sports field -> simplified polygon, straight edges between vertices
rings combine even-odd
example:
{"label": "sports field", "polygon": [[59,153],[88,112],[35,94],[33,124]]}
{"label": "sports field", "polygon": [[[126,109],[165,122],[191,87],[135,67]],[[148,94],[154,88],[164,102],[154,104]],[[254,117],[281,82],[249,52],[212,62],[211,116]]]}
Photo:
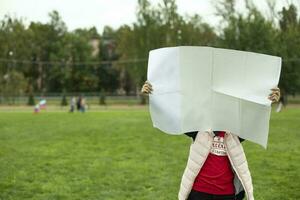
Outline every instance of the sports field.
{"label": "sports field", "polygon": [[[96,112],[79,113],[55,112],[44,112],[37,114],[30,112],[0,112],[0,200],[24,200],[28,199],[51,200],[125,200],[129,199],[142,200],[173,200],[177,199],[178,186],[186,163],[190,141],[186,136],[171,136],[163,133],[153,128],[147,108],[119,109],[108,109]],[[253,177],[254,189],[256,200],[300,200],[300,108],[289,108],[280,113],[272,113],[268,149],[266,150],[255,144],[248,142],[243,143]]]}

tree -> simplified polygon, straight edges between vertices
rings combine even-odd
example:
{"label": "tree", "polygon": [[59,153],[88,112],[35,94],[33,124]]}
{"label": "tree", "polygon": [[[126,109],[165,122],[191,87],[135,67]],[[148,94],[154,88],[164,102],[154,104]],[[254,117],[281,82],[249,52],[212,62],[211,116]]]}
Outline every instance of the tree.
{"label": "tree", "polygon": [[26,90],[27,85],[25,77],[24,77],[19,63],[15,62],[16,59],[26,59],[30,55],[30,51],[26,48],[28,44],[27,40],[28,35],[22,20],[18,19],[14,19],[9,16],[5,16],[1,22],[0,29],[0,58],[5,60],[0,61],[0,90],[1,96],[5,97],[12,104],[15,98],[9,99],[9,97],[23,94]]}
{"label": "tree", "polygon": [[220,14],[223,18],[226,24],[222,31],[218,42],[218,46],[225,48],[235,49],[239,50],[250,51],[269,54],[277,54],[277,47],[276,42],[278,34],[278,30],[273,26],[272,22],[267,20],[263,15],[254,5],[250,6],[247,6],[248,11],[246,15],[237,12],[234,7],[234,1],[230,0],[225,0],[221,5],[224,7],[218,7]]}
{"label": "tree", "polygon": [[300,55],[300,22],[298,18],[298,13],[296,7],[291,3],[288,8],[284,7],[280,13],[279,23],[280,27],[279,42],[280,43],[279,50],[280,54],[283,58],[284,62],[283,62],[281,78],[280,82],[280,86],[282,89],[284,94],[294,94],[300,91],[300,67],[299,69],[300,61],[299,59]]}
{"label": "tree", "polygon": [[126,71],[133,80],[133,83],[139,92],[140,87],[146,79],[147,63],[146,61],[148,56],[149,51],[158,48],[170,46],[187,45],[214,45],[216,41],[217,37],[212,27],[207,24],[202,22],[201,17],[197,15],[189,16],[185,19],[178,14],[177,8],[175,0],[165,0],[157,7],[152,6],[148,0],[138,0],[137,18],[137,22],[133,24],[133,28],[126,26],[121,26],[117,32],[117,50],[120,56],[120,60],[135,59],[136,62],[126,66]]}
{"label": "tree", "polygon": [[8,102],[10,104],[14,104],[15,102],[15,97],[17,97],[23,95],[25,92],[26,85],[26,81],[22,73],[19,72],[14,69],[10,70],[12,71],[8,71],[5,75],[0,75],[0,90],[1,94],[5,97],[7,103]]}
{"label": "tree", "polygon": [[102,40],[100,50],[100,58],[103,63],[99,66],[98,70],[99,84],[99,90],[103,93],[117,91],[115,90],[119,88],[119,70],[117,66],[113,65],[113,62],[118,60],[119,56],[117,53],[116,48],[116,31],[111,28],[112,27],[106,26],[103,31],[102,38]]}

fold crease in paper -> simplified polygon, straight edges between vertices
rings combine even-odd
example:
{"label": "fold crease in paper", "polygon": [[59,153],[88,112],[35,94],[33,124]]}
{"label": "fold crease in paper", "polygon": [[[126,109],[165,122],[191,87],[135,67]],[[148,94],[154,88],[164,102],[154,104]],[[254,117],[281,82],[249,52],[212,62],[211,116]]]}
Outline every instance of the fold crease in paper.
{"label": "fold crease in paper", "polygon": [[150,96],[150,112],[154,127],[158,128],[164,132],[171,134],[180,134],[193,131],[218,130],[227,130],[243,138],[254,142],[266,147],[267,145],[271,107],[271,102],[267,98],[270,93],[270,89],[276,87],[278,83],[281,69],[281,58],[267,55],[248,52],[207,47],[173,47],[169,48],[163,48],[150,51],[149,55],[148,70],[148,79],[153,87],[153,92]]}

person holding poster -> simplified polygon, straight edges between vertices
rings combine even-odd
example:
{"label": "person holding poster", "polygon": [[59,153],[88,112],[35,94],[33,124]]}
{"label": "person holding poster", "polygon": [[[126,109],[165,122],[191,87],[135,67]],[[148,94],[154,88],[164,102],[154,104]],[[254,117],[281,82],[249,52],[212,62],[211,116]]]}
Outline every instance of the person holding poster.
{"label": "person holding poster", "polygon": [[[242,200],[246,196],[248,200],[254,200],[252,182],[250,173],[244,152],[241,143],[243,139],[228,131],[211,131],[209,130],[204,133],[199,134],[196,132],[184,133],[188,136],[192,137],[193,141],[190,150],[189,158],[182,179],[178,196],[178,200],[210,200],[214,199],[225,200]],[[268,98],[273,103],[278,101],[280,97],[280,92],[279,88],[273,88],[271,93]],[[146,81],[141,90],[142,94],[147,95],[151,94],[154,90],[150,82]]]}

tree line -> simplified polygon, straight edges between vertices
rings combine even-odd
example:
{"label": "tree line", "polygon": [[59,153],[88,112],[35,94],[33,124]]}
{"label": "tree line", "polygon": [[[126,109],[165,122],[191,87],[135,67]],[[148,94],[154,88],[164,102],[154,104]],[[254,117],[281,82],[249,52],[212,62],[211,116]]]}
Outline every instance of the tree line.
{"label": "tree line", "polygon": [[27,27],[21,19],[5,16],[0,23],[0,97],[10,96],[27,95],[54,93],[91,92],[115,94],[137,94],[141,86],[146,79],[147,65],[147,58],[150,50],[162,47],[185,45],[202,46],[209,46],[257,52],[279,56],[283,58],[282,74],[279,86],[284,95],[300,93],[300,21],[297,7],[293,4],[288,4],[279,11],[275,11],[275,3],[268,3],[268,13],[259,10],[250,0],[246,0],[246,8],[243,12],[237,11],[235,0],[221,0],[216,5],[217,15],[221,18],[220,25],[216,28],[204,22],[200,14],[183,16],[179,14],[175,0],[163,0],[156,6],[152,5],[149,0],[138,0],[135,23],[127,25],[123,25],[117,29],[106,26],[101,34],[96,28],[69,30],[57,10],[49,13],[49,23],[31,22]]}

